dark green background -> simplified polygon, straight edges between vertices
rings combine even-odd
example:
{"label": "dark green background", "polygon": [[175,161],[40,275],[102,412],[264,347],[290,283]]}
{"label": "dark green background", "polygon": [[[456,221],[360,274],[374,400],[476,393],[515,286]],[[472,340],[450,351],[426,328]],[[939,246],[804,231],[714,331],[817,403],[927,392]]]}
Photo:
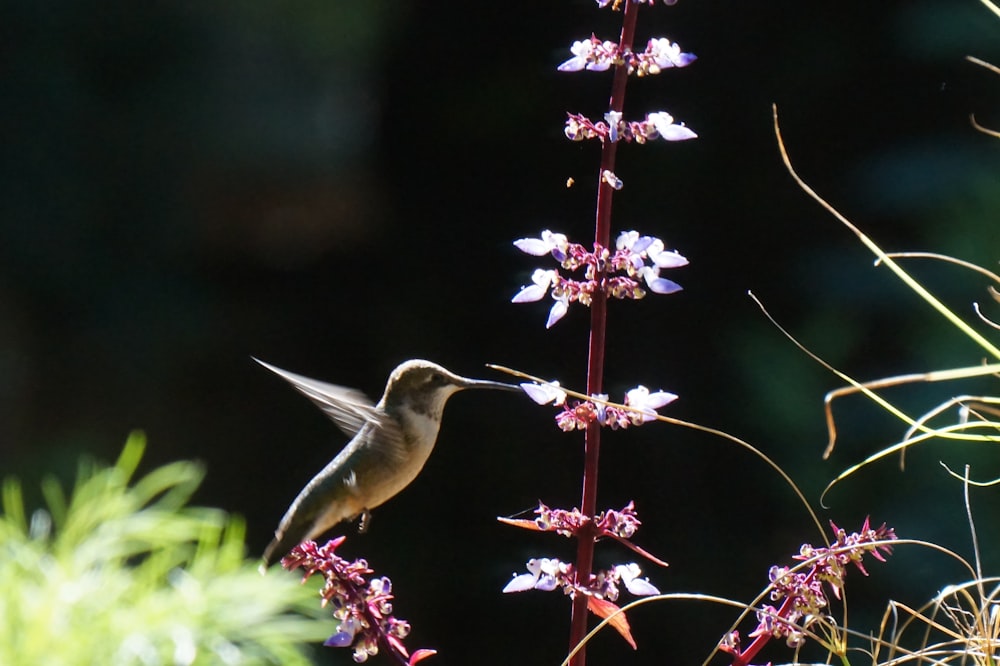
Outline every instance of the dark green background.
{"label": "dark green background", "polygon": [[[566,110],[599,117],[606,108],[610,75],[555,72],[575,38],[616,38],[619,17],[583,0],[529,2],[145,2],[14,0],[0,12],[0,470],[34,484],[45,471],[70,477],[81,452],[112,459],[130,428],[145,428],[150,438],[148,465],[184,457],[204,460],[209,473],[198,500],[246,515],[254,552],[262,547],[292,497],[344,440],[315,408],[249,359],[252,354],[288,369],[379,395],[388,372],[403,359],[425,356],[463,374],[486,377],[486,362],[506,364],[580,388],[584,381],[587,316],[580,308],[546,333],[546,304],[511,306],[509,299],[543,261],[520,254],[509,243],[551,227],[585,243],[591,235],[598,144],[570,144],[561,135]],[[963,59],[965,55],[1000,63],[1000,22],[976,0],[817,3],[684,1],[641,13],[638,39],[666,35],[700,57],[693,66],[630,84],[626,117],[664,108],[701,134],[695,142],[621,147],[613,227],[658,235],[691,259],[691,266],[671,272],[684,292],[610,307],[607,390],[614,396],[639,383],[681,394],[664,413],[731,432],[752,442],[786,468],[813,501],[836,473],[901,435],[903,426],[860,397],[838,404],[843,438],[831,462],[823,462],[822,395],[839,382],[790,345],[745,295],[751,288],[805,345],[859,379],[974,364],[984,355],[881,268],[853,236],[797,189],[780,164],[771,127],[771,103],[779,104],[786,141],[802,175],[888,250],[934,250],[994,268],[1000,251],[997,141],[971,129],[968,115],[1000,128],[1000,78]],[[493,517],[528,510],[539,500],[568,508],[579,502],[581,437],[555,431],[550,412],[513,395],[476,393],[454,397],[435,454],[416,483],[375,514],[372,531],[342,547],[394,579],[398,614],[415,624],[411,646],[436,646],[441,664],[558,663],[565,651],[569,603],[554,593],[498,594],[529,556],[571,556],[569,541],[498,526]],[[645,526],[635,540],[671,562],[670,570],[647,570],[659,588],[751,598],[766,582],[767,568],[817,537],[789,490],[760,462],[725,441],[681,429],[657,425],[605,436],[600,505],[617,508],[634,498]],[[996,473],[992,448],[933,445],[915,452],[904,475],[887,461],[832,493],[828,517],[855,528],[867,513],[894,524],[901,536],[931,539],[970,553],[959,488],[936,463],[972,463],[981,479]],[[595,643],[594,663],[689,663],[704,656],[734,617],[730,610],[689,603],[646,607],[632,614],[639,653],[608,633]],[[872,596],[871,617],[855,607],[856,628],[868,631],[886,595],[917,604],[950,579],[941,557],[906,548],[865,583],[853,571],[848,585]],[[963,314],[986,299],[982,277],[922,261],[906,265]],[[903,388],[890,394],[916,415],[955,394],[994,391],[992,381]],[[982,527],[996,523],[995,493],[975,492]],[[632,559],[619,546],[601,544],[601,564]],[[325,651],[323,663],[349,662],[349,652]],[[781,648],[763,658],[788,659]]]}

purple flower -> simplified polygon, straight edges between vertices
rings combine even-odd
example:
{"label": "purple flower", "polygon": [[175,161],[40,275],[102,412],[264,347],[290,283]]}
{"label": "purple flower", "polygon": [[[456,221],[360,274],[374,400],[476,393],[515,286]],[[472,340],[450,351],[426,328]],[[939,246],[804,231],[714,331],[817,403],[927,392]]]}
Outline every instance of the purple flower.
{"label": "purple flower", "polygon": [[616,241],[616,248],[619,250],[628,250],[635,254],[641,264],[641,253],[645,251],[655,242],[659,242],[662,250],[663,245],[661,240],[648,236],[640,236],[638,232],[633,230],[626,232],[621,232]]}
{"label": "purple flower", "polygon": [[682,287],[676,283],[668,279],[659,277],[657,268],[648,266],[640,269],[639,273],[651,291],[661,294],[669,294],[682,290]]}
{"label": "purple flower", "polygon": [[350,647],[354,642],[355,635],[362,626],[359,620],[356,617],[352,616],[341,622],[337,629],[337,633],[329,637],[323,644],[325,647]]}
{"label": "purple flower", "polygon": [[867,516],[860,531],[850,534],[830,521],[837,538],[828,546],[818,548],[804,543],[794,558],[812,564],[808,570],[797,571],[786,566],[773,565],[768,572],[771,590],[770,597],[773,602],[781,601],[780,608],[766,603],[757,612],[758,626],[747,635],[755,640],[743,650],[737,632],[732,632],[720,641],[720,649],[735,656],[734,664],[749,664],[762,647],[772,638],[784,638],[789,647],[798,648],[809,635],[817,635],[806,631],[811,623],[828,614],[829,601],[824,590],[824,584],[829,587],[835,597],[840,599],[846,573],[845,564],[852,562],[867,576],[861,561],[864,555],[869,554],[881,561],[893,550],[888,542],[897,539],[895,531],[884,524],[873,529]]}
{"label": "purple flower", "polygon": [[[685,257],[674,251],[666,251],[662,240],[648,236],[641,236],[635,231],[628,231],[620,234],[616,241],[617,251],[614,262],[617,267],[626,267],[629,275],[641,277],[652,292],[663,294],[670,294],[682,289],[677,283],[659,276],[660,269],[684,266],[688,263]],[[651,266],[646,265],[646,259],[653,261]]]}
{"label": "purple flower", "polygon": [[334,609],[333,615],[339,622],[335,633],[323,643],[330,647],[353,647],[353,660],[359,663],[378,653],[380,642],[400,660],[411,665],[433,654],[434,650],[417,650],[411,657],[401,640],[409,633],[409,623],[392,616],[392,596],[390,579],[386,577],[369,577],[373,572],[363,559],[349,561],[336,554],[336,548],[344,542],[345,537],[341,536],[321,547],[311,540],[298,544],[281,562],[286,570],[303,569],[303,582],[316,573],[326,579],[320,593],[323,606],[330,604]]}

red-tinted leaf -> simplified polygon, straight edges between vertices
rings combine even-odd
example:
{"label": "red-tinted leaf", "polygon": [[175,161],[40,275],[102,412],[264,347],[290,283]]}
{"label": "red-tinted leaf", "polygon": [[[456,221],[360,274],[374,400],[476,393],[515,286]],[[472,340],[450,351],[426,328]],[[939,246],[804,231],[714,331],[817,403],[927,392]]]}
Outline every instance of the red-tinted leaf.
{"label": "red-tinted leaf", "polygon": [[625,613],[619,612],[620,608],[615,604],[609,601],[590,596],[588,598],[588,609],[596,615],[604,619],[610,618],[608,624],[618,631],[633,649],[637,649],[637,645],[631,634],[629,625]]}
{"label": "red-tinted leaf", "polygon": [[511,518],[497,517],[498,521],[505,524],[535,531],[547,531],[540,527],[535,520],[521,519],[509,519]]}
{"label": "red-tinted leaf", "polygon": [[410,658],[408,662],[410,666],[426,658],[436,654],[438,651],[431,649],[417,649]]}

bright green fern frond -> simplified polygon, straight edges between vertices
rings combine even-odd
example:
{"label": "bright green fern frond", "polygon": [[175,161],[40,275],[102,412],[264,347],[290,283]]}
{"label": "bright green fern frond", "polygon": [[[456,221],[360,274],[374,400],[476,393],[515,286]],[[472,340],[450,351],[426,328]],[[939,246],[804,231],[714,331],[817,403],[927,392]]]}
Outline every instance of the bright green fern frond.
{"label": "bright green fern frond", "polygon": [[316,590],[299,584],[297,577],[280,570],[260,577],[256,561],[244,558],[245,522],[220,510],[185,505],[205,474],[199,465],[188,462],[171,463],[135,479],[145,445],[142,434],[133,434],[112,468],[82,462],[74,488],[68,496],[54,479],[42,483],[48,510],[26,511],[19,481],[10,478],[3,483],[0,523],[0,664],[7,666],[118,664],[240,664],[250,666],[273,664],[308,665],[308,645],[322,641],[330,632],[329,622],[317,622]]}

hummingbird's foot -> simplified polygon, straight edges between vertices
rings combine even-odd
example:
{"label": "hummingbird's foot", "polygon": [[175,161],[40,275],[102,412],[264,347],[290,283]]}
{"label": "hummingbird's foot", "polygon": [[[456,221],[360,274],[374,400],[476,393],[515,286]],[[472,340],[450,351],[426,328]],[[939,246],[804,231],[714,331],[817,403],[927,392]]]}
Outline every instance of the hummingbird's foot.
{"label": "hummingbird's foot", "polygon": [[358,526],[358,533],[363,534],[367,532],[370,526],[371,520],[371,514],[369,510],[366,509],[362,512]]}

